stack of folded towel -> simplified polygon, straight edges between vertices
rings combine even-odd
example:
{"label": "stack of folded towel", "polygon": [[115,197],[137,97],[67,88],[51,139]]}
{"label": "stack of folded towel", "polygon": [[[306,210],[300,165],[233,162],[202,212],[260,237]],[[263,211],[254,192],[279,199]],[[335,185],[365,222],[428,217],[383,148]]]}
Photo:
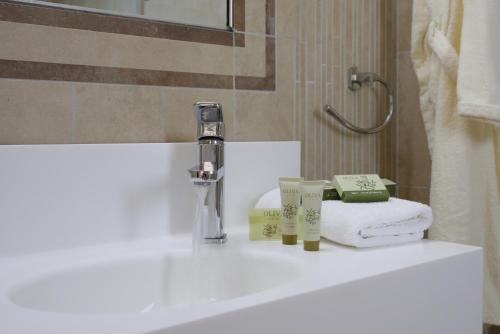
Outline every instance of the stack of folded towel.
{"label": "stack of folded towel", "polygon": [[[432,211],[429,206],[419,203],[392,197],[387,202],[359,203],[347,203],[337,200],[323,201],[321,217],[321,237],[346,245],[357,247],[367,247],[391,245],[423,239],[424,232],[432,223]],[[274,189],[262,196],[256,204],[256,208],[279,208],[281,205],[279,189]]]}
{"label": "stack of folded towel", "polygon": [[432,222],[432,212],[430,207],[419,203],[396,198],[391,198],[386,202],[358,203],[345,203],[341,201],[324,201],[322,208],[321,235],[327,239],[343,244],[358,247],[369,247],[396,244],[419,240],[423,238],[424,231],[429,228]]}

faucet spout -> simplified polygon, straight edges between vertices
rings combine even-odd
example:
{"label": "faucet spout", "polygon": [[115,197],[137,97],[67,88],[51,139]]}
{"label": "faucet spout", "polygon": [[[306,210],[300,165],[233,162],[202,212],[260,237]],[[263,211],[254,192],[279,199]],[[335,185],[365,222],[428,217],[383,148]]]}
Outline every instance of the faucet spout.
{"label": "faucet spout", "polygon": [[224,173],[224,125],[221,104],[210,102],[199,102],[194,105],[195,116],[198,122],[197,137],[198,140],[196,165],[188,170],[191,181],[195,185],[208,187],[207,198],[204,204],[207,208],[208,215],[207,224],[204,229],[204,234],[203,238],[206,243],[224,243],[226,240],[226,233],[224,232],[223,211]]}

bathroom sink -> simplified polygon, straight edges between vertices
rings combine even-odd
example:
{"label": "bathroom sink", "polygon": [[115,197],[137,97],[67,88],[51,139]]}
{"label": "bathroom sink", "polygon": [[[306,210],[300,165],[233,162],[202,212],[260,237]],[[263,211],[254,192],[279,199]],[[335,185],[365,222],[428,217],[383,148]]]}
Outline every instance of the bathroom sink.
{"label": "bathroom sink", "polygon": [[19,287],[10,295],[10,299],[17,305],[27,308],[52,312],[80,314],[112,314],[157,312],[172,308],[178,308],[234,298],[262,291],[285,284],[298,277],[300,273],[297,267],[291,262],[277,256],[262,256],[250,253],[232,253],[204,254],[194,258],[188,251],[167,253],[160,256],[147,256],[122,260],[75,268],[44,276]]}
{"label": "bathroom sink", "polygon": [[[192,258],[191,237],[161,238],[64,250],[0,260],[0,333],[103,333],[138,334],[227,333],[236,331],[243,334],[271,332],[278,328],[286,333],[304,333],[312,324],[314,329],[327,328],[333,323],[343,333],[453,333],[462,334],[479,333],[481,321],[481,251],[474,247],[430,241],[370,250],[359,250],[322,242],[321,252],[304,252],[301,247],[284,247],[280,242],[250,241],[245,233],[229,230],[231,237],[225,245],[206,245],[199,257]],[[309,310],[315,310],[306,314],[313,320],[304,321],[303,314]],[[384,309],[384,318],[379,315],[378,309]],[[440,311],[440,317],[431,317]],[[420,316],[408,318],[408,314]],[[424,323],[420,319],[432,319]]]}
{"label": "bathroom sink", "polygon": [[284,246],[278,241],[249,241],[247,211],[261,194],[275,187],[278,176],[300,176],[300,142],[241,143],[229,142],[225,144],[225,230],[228,240],[222,245],[203,245],[197,258],[192,257],[192,225],[196,196],[185,169],[192,165],[197,149],[193,143],[4,146],[0,148],[0,288],[0,333],[143,334],[237,333],[241,334],[318,332],[387,334],[392,333],[418,334],[427,333],[480,334],[482,326],[482,250],[475,247],[428,240],[396,246],[361,249],[340,246],[322,239],[319,252],[304,252],[301,240],[297,246]]}

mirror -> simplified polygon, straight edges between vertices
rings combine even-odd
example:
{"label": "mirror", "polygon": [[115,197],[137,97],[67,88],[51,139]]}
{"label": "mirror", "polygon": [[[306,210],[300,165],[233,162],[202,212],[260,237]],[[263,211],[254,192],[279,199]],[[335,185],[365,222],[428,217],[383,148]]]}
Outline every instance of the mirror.
{"label": "mirror", "polygon": [[17,1],[58,7],[83,10],[123,16],[134,17],[163,21],[181,24],[227,30],[232,28],[232,0],[46,0],[42,1],[34,0],[19,0]]}

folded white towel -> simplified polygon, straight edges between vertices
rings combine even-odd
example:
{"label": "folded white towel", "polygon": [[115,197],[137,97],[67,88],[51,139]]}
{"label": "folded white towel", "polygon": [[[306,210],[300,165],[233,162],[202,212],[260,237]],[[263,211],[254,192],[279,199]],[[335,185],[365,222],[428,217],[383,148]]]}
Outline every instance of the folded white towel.
{"label": "folded white towel", "polygon": [[[358,203],[345,203],[341,201],[323,201],[321,219],[321,235],[325,238],[346,245],[357,247],[369,247],[398,244],[422,239],[424,231],[429,228],[432,223],[432,211],[429,206],[419,203],[396,198],[391,198],[386,202]],[[262,195],[255,206],[257,208],[280,208],[281,204],[279,187]]]}
{"label": "folded white towel", "polygon": [[321,235],[325,238],[346,245],[357,247],[370,247],[397,244],[421,239],[425,230],[429,228],[432,223],[432,211],[429,206],[419,203],[396,198],[391,198],[386,202],[360,203],[345,203],[341,201],[324,201],[322,208]]}

